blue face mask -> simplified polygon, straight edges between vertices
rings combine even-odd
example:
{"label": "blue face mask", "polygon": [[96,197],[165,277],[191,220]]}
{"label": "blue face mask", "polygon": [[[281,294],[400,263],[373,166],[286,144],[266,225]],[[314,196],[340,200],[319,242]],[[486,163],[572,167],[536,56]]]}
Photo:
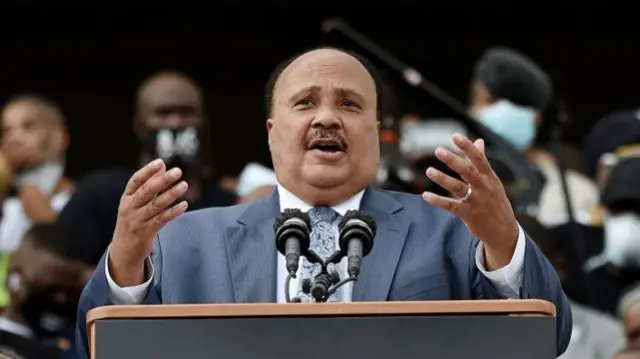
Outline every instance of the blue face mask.
{"label": "blue face mask", "polygon": [[536,115],[533,110],[515,105],[505,100],[501,100],[478,111],[476,118],[480,122],[512,144],[517,149],[523,151],[529,147],[535,138],[535,121]]}

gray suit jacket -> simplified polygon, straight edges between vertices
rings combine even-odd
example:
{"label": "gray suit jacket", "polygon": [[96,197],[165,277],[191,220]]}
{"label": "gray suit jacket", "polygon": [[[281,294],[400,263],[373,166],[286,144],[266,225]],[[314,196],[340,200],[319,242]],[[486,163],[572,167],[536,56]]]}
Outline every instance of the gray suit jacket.
{"label": "gray suit jacket", "polygon": [[[168,224],[160,233],[155,243],[152,258],[155,268],[154,280],[144,304],[276,302],[277,256],[273,224],[280,211],[277,192],[267,199],[225,208],[212,208],[186,213]],[[475,253],[478,242],[457,217],[425,203],[420,196],[382,190],[371,187],[365,191],[360,208],[375,217],[378,229],[372,252],[364,259],[360,276],[353,288],[353,301],[405,301],[471,299],[503,299],[488,280],[478,270],[475,263]],[[562,353],[568,344],[572,326],[571,310],[554,269],[531,239],[527,237],[521,298],[540,298],[554,303],[557,308],[557,353]],[[81,357],[87,357],[86,313],[93,308],[110,304],[104,256],[92,278],[85,287],[79,303],[77,334],[77,344]]]}

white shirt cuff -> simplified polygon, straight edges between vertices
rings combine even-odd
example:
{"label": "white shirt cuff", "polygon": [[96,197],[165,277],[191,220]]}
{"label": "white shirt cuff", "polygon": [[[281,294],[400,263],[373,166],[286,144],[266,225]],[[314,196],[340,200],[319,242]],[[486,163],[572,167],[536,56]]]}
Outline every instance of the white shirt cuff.
{"label": "white shirt cuff", "polygon": [[496,270],[490,272],[485,269],[485,255],[484,244],[480,242],[476,251],[476,264],[481,273],[493,284],[500,294],[508,298],[517,299],[520,295],[520,290],[522,285],[525,253],[526,239],[524,231],[518,223],[519,232],[515,249],[511,260],[509,264]]}
{"label": "white shirt cuff", "polygon": [[123,288],[117,285],[110,275],[108,266],[109,260],[109,251],[108,249],[106,256],[105,274],[107,279],[109,290],[109,294],[111,302],[116,305],[128,305],[141,304],[146,296],[148,290],[152,282],[154,273],[154,267],[152,262],[149,257],[146,261],[147,272],[149,276],[148,280],[144,283],[136,286],[127,287]]}

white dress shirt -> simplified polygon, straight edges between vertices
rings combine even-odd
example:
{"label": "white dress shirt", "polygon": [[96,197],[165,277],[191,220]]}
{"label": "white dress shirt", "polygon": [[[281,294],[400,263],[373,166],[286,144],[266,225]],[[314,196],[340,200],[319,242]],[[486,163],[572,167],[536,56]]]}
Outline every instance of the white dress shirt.
{"label": "white dress shirt", "polygon": [[[523,270],[526,241],[524,232],[520,226],[516,247],[511,262],[506,266],[491,272],[486,271],[484,267],[485,260],[484,255],[484,247],[482,241],[478,245],[475,258],[476,264],[481,273],[488,279],[503,296],[510,298],[518,298],[523,277]],[[117,305],[141,304],[153,279],[154,271],[152,262],[148,258],[147,265],[149,277],[145,283],[136,286],[121,288],[113,281],[109,273],[108,265],[106,267],[106,275],[110,291],[110,300]],[[279,202],[281,211],[288,208],[297,208],[304,212],[314,207],[305,203],[282,186],[278,185]],[[284,292],[284,284],[287,274],[285,267],[285,257],[278,253],[278,271],[276,280],[277,284],[278,302],[285,303]],[[338,205],[332,207],[341,217],[349,210],[358,210],[364,193],[362,190],[350,199]],[[345,302],[351,301],[352,282],[341,287],[340,298]],[[346,258],[336,267],[341,278],[346,278]],[[290,285],[292,297],[296,295],[298,286],[297,279],[292,279]],[[336,241],[336,248],[338,248],[338,224],[340,219],[338,217],[333,224]],[[108,252],[106,259],[108,263]]]}

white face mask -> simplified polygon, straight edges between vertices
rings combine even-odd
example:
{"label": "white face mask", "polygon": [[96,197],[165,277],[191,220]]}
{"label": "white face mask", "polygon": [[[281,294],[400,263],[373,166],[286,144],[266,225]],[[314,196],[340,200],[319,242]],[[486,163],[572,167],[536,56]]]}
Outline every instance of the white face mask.
{"label": "white face mask", "polygon": [[640,215],[635,213],[630,212],[607,216],[604,223],[605,235],[605,248],[604,253],[608,260],[614,265],[619,268],[630,267],[640,267]]}
{"label": "white face mask", "polygon": [[62,163],[47,163],[30,170],[21,173],[15,176],[14,181],[14,186],[19,190],[24,184],[34,184],[45,196],[51,196],[55,188],[58,184],[62,177],[64,169]]}
{"label": "white face mask", "polygon": [[506,100],[501,100],[497,102],[479,110],[476,115],[477,120],[482,123],[494,132],[509,142],[517,149],[523,151],[527,149],[535,139],[536,131],[536,113],[531,109],[516,105]]}

